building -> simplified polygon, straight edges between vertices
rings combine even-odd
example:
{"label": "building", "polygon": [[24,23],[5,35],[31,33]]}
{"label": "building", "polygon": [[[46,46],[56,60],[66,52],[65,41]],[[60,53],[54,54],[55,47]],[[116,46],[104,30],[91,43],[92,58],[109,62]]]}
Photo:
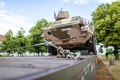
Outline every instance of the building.
{"label": "building", "polygon": [[0,36],[0,42],[4,40],[5,38],[5,36],[1,35]]}
{"label": "building", "polygon": [[4,35],[0,35],[0,45],[5,38],[5,36]]}
{"label": "building", "polygon": [[[2,42],[5,38],[5,36],[4,35],[0,35],[0,46],[2,43]],[[0,48],[1,50],[1,47]]]}

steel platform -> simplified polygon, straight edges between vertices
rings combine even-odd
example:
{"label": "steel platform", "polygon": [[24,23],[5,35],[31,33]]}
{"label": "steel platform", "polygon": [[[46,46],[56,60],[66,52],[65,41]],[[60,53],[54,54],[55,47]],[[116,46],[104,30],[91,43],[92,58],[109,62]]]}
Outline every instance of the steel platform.
{"label": "steel platform", "polygon": [[[64,58],[57,58],[54,56],[48,56],[46,57],[8,57],[0,58],[0,80],[76,80],[81,78],[83,73],[86,75],[95,67],[93,64],[94,64],[95,61],[94,60],[95,57],[93,56],[81,56],[79,60],[72,60]],[[90,70],[89,70],[85,73],[85,70],[88,68],[90,68]],[[93,65],[93,67],[91,66]],[[86,76],[83,77],[85,79],[84,77]]]}

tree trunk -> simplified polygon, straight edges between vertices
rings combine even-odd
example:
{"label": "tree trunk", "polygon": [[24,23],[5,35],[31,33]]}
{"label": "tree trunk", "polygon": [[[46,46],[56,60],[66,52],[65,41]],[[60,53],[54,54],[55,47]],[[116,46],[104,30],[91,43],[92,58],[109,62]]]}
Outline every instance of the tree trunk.
{"label": "tree trunk", "polygon": [[114,53],[115,59],[116,60],[120,59],[119,58],[119,54],[118,53]]}
{"label": "tree trunk", "polygon": [[108,59],[108,53],[106,53],[106,59]]}
{"label": "tree trunk", "polygon": [[114,52],[115,60],[118,60],[119,59],[119,55],[117,50],[119,49],[115,46],[114,47]]}
{"label": "tree trunk", "polygon": [[38,56],[40,56],[39,52],[38,54],[37,52]]}

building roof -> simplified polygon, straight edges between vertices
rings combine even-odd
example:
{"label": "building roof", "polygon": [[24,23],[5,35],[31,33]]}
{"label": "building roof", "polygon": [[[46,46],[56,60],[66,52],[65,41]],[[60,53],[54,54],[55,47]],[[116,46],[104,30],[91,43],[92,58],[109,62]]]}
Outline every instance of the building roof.
{"label": "building roof", "polygon": [[0,41],[2,41],[6,38],[5,37],[4,35],[0,35]]}

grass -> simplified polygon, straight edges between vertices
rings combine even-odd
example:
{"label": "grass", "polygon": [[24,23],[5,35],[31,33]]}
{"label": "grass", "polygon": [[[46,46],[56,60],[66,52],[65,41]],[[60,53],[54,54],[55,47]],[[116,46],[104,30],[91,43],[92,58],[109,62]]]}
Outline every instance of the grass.
{"label": "grass", "polygon": [[109,55],[107,60],[105,56],[105,55],[102,55],[98,57],[101,58],[103,62],[106,66],[109,71],[112,75],[114,79],[115,80],[120,80],[120,58],[119,60],[115,60],[115,65],[109,65],[109,61],[111,58],[114,59],[114,55]]}

